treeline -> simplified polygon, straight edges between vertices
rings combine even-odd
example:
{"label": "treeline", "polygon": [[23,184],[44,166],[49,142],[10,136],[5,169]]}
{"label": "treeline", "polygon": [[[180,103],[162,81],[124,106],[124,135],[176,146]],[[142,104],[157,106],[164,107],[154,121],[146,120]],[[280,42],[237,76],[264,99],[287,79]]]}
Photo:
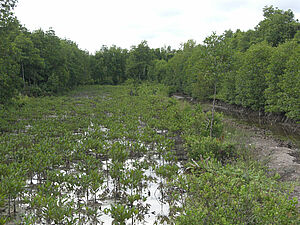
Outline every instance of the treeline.
{"label": "treeline", "polygon": [[155,76],[153,69],[156,62],[161,60],[166,61],[173,57],[177,50],[172,50],[170,46],[161,48],[151,49],[148,45],[146,41],[142,41],[138,46],[132,46],[130,50],[124,49],[114,46],[109,47],[104,46],[91,57],[91,78],[95,84],[120,84],[128,79],[132,79],[138,81],[153,80],[157,80]]}
{"label": "treeline", "polygon": [[63,40],[56,36],[53,30],[46,31],[38,30],[31,32],[21,25],[11,12],[17,2],[14,0],[7,0],[1,1],[0,36],[0,104],[6,103],[21,92],[28,95],[43,95],[57,93],[75,86],[81,84],[91,83],[90,72],[90,56],[88,52],[80,50],[74,42],[67,40]]}
{"label": "treeline", "polygon": [[77,44],[69,40],[58,38],[53,30],[46,31],[38,30],[31,32],[21,25],[12,12],[18,0],[5,0],[0,2],[0,104],[6,104],[22,93],[30,96],[49,95],[69,90],[78,85],[87,84],[118,84],[122,83],[129,78],[144,80],[149,79],[149,70],[153,60],[167,60],[175,51],[169,48],[154,49],[150,49],[145,41],[141,42],[138,46],[133,46],[130,51],[115,46],[109,47],[103,46],[94,56],[78,48]]}
{"label": "treeline", "polygon": [[300,24],[291,10],[284,11],[270,6],[263,9],[264,19],[253,29],[245,32],[238,30],[236,32],[226,31],[221,35],[213,34],[205,39],[204,44],[196,44],[193,40],[186,41],[179,50],[173,50],[169,47],[158,49],[150,49],[145,41],[133,47],[129,51],[114,46],[110,48],[104,47],[92,57],[92,78],[94,82],[102,84],[120,84],[129,78],[139,81],[148,80],[166,84],[170,87],[170,91],[184,93],[199,99],[204,100],[216,98],[231,104],[239,105],[263,112],[270,112],[284,115],[296,121],[300,120]]}
{"label": "treeline", "polygon": [[172,87],[173,91],[180,92],[202,99],[211,99],[215,97],[231,104],[241,105],[255,110],[283,114],[292,119],[300,121],[300,25],[299,21],[294,19],[294,15],[291,10],[285,11],[272,7],[263,8],[264,18],[253,30],[244,32],[237,30],[236,32],[226,31],[221,35],[214,34],[206,38],[203,44],[198,45],[192,41],[185,43],[182,49],[178,51],[174,57],[168,61],[162,60],[158,61],[154,64],[153,75],[166,84]]}
{"label": "treeline", "polygon": [[104,46],[93,55],[79,49],[77,45],[71,41],[62,39],[56,36],[54,31],[50,30],[45,32],[41,30],[30,32],[19,23],[12,13],[16,0],[6,0],[1,4],[0,39],[0,104],[6,103],[16,96],[21,93],[29,95],[44,95],[62,92],[82,84],[120,84],[129,79],[140,81],[148,80],[163,83],[170,86],[170,92],[180,92],[203,100],[216,98],[231,104],[241,105],[258,111],[282,114],[297,121],[300,119],[300,24],[291,10],[284,11],[272,6],[263,8],[264,19],[252,30],[234,32],[229,30],[220,35],[213,34],[205,39],[204,44],[196,44],[192,39],[183,44],[179,50],[174,50],[169,47],[151,49],[145,40],[136,46],[132,46],[130,50],[120,48],[116,46]]}

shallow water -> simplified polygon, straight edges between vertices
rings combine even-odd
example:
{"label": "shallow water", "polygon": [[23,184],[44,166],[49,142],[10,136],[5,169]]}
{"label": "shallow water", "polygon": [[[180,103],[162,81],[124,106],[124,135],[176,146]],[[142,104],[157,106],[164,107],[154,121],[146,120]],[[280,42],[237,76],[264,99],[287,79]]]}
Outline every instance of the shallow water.
{"label": "shallow water", "polygon": [[266,134],[270,134],[276,138],[292,143],[298,148],[300,148],[300,133],[295,132],[284,124],[280,123],[261,123],[259,118],[257,117],[247,117],[247,116],[234,113],[227,112],[225,111],[220,111],[224,114],[234,119],[240,123],[260,128],[266,131]]}
{"label": "shallow water", "polygon": [[[257,115],[255,115],[259,113],[253,113],[253,115],[249,115],[247,112],[243,112],[239,110],[231,110],[227,107],[220,106],[216,106],[216,111],[222,113],[226,116],[237,121],[239,123],[248,125],[253,127],[257,127],[262,129],[266,131],[266,134],[269,134],[281,140],[286,141],[293,144],[299,149],[300,149],[300,124],[294,124],[293,127],[286,123],[268,121],[262,117],[261,118]],[[202,104],[203,108],[207,110],[211,110],[212,106],[211,104]]]}
{"label": "shallow water", "polygon": [[[162,191],[161,187],[168,182],[165,179],[157,175],[154,168],[156,166],[160,166],[167,163],[160,158],[158,154],[154,154],[153,148],[157,148],[156,144],[147,145],[139,141],[134,141],[124,139],[106,140],[104,147],[108,148],[113,144],[117,142],[127,147],[127,148],[133,145],[137,145],[141,148],[147,148],[147,154],[142,157],[136,157],[128,159],[124,162],[124,171],[128,171],[131,169],[138,169],[133,164],[138,162],[140,164],[145,161],[151,163],[147,169],[142,169],[143,174],[146,179],[141,180],[145,187],[142,190],[142,197],[146,197],[146,201],[139,200],[134,203],[134,206],[138,204],[147,209],[144,214],[143,212],[144,220],[138,221],[135,217],[134,224],[154,224],[157,222],[160,224],[165,224],[157,221],[161,217],[168,217],[170,206],[165,200]],[[110,209],[112,205],[118,203],[125,204],[120,202],[122,200],[114,197],[114,184],[112,176],[107,176],[108,170],[113,164],[111,158],[100,162],[101,167],[99,172],[103,174],[104,179],[103,184],[96,193],[96,202],[93,201],[95,194],[92,194],[91,189],[89,191],[89,198],[88,200],[84,192],[79,194],[81,187],[75,185],[73,191],[67,191],[67,185],[65,182],[61,183],[59,189],[63,194],[67,195],[67,202],[71,202],[73,200],[76,204],[80,202],[97,211],[98,216],[96,218],[99,222],[96,223],[85,215],[81,213],[80,218],[85,220],[84,224],[112,224],[113,218],[109,215],[105,214],[105,209]],[[104,136],[108,135],[109,129],[102,125],[95,125],[91,123],[87,130],[83,132],[74,132],[74,136],[78,137],[77,141],[79,145],[82,145],[86,137],[90,135],[97,129],[103,132]],[[61,168],[57,170],[60,175],[70,175],[80,179],[86,174],[83,172],[79,172],[77,162],[71,163],[69,168]],[[34,175],[32,179],[26,181],[28,193],[26,194],[30,199],[36,194],[39,183],[37,175]],[[36,212],[28,210],[30,204],[20,204],[20,211],[25,212],[25,215],[33,214]],[[155,130],[157,134],[166,134],[168,130],[159,130]],[[122,190],[124,195],[130,195],[130,190]],[[39,221],[34,224],[45,224],[45,221]],[[182,168],[179,162],[175,164],[179,167],[177,168]],[[131,224],[131,218],[126,224]],[[179,169],[179,173],[181,173],[183,169]],[[75,218],[79,217],[76,212]],[[105,194],[107,198],[102,198]]]}
{"label": "shallow water", "polygon": [[[152,167],[144,171],[145,176],[154,178],[152,180],[147,182],[147,187],[143,191],[143,196],[147,197],[146,201],[140,203],[145,206],[149,204],[149,208],[144,215],[145,220],[140,222],[135,220],[134,224],[153,224],[157,221],[158,217],[163,216],[167,217],[169,213],[169,205],[166,201],[162,201],[162,194],[160,188],[161,183],[167,183],[163,178],[158,177]],[[106,215],[104,212],[105,209],[110,209],[112,205],[119,201],[116,201],[111,195],[109,198],[102,200],[97,199],[97,205],[93,205],[93,203],[89,203],[93,209],[93,207],[99,208],[97,210],[100,216],[97,217],[99,224],[112,224],[113,219],[110,215]],[[63,193],[68,195],[69,201],[74,200],[74,202],[79,202],[79,201],[84,203],[91,202],[91,197],[88,202],[85,195],[78,196],[75,190],[74,192]],[[27,180],[27,187],[30,193],[35,193],[35,189],[39,182],[38,181],[37,176],[34,176],[31,184],[31,180]],[[108,187],[110,195],[112,194],[114,185],[111,177],[109,177],[109,180],[104,180],[104,184],[108,183]],[[133,159],[128,159],[125,163],[127,169],[130,169],[135,160]],[[106,169],[112,163],[110,159],[107,161],[103,161],[103,169]],[[20,207],[21,211],[25,211],[25,215],[29,204],[22,204]],[[59,171],[63,174],[70,174],[70,170],[65,170],[63,169]],[[101,196],[105,190],[100,189],[95,196]],[[162,164],[162,161],[156,158],[155,161],[158,165]],[[45,224],[42,220],[41,222],[34,223],[38,225],[41,224]],[[89,221],[84,224],[94,224],[93,221]],[[139,161],[148,160],[144,158],[140,158]],[[129,194],[131,190],[127,190],[126,193]],[[131,220],[126,223],[131,225]],[[81,215],[81,219],[85,217],[84,215]],[[75,171],[73,168],[71,171]],[[31,196],[28,193],[27,196]],[[73,165],[74,168],[76,165]]]}

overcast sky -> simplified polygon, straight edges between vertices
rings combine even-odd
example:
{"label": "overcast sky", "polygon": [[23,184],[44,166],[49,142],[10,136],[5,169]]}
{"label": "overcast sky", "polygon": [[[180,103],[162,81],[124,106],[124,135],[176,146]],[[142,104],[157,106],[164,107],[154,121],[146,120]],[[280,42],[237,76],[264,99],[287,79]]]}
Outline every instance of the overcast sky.
{"label": "overcast sky", "polygon": [[148,41],[149,46],[153,48],[171,45],[173,49],[178,47],[189,39],[193,39],[200,43],[215,30],[219,34],[229,29],[234,31],[237,29],[245,30],[252,29],[263,19],[262,12],[263,7],[272,5],[284,10],[291,9],[294,13],[296,18],[300,20],[300,5],[299,0],[207,0],[118,0],[19,0],[18,5],[15,10],[16,15],[22,24],[32,31],[41,28],[45,31],[52,27],[55,31],[57,36],[75,41],[81,49],[86,50],[92,53],[100,49],[102,45],[110,46],[114,44],[120,47],[129,49],[133,45],[137,45],[143,40]]}

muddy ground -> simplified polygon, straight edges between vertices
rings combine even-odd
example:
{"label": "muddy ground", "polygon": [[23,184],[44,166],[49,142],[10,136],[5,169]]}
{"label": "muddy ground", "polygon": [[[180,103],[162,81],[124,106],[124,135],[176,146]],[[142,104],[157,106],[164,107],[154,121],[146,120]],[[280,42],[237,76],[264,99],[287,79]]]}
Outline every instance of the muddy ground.
{"label": "muddy ground", "polygon": [[279,173],[281,181],[288,182],[296,182],[294,191],[291,196],[298,198],[298,207],[300,210],[300,150],[294,144],[289,141],[284,141],[276,137],[272,136],[272,133],[268,130],[240,123],[234,119],[226,118],[225,117],[224,121],[227,125],[239,130],[241,133],[246,134],[245,140],[247,145],[251,147],[254,157],[264,165],[266,165],[270,169],[272,173]]}
{"label": "muddy ground", "polygon": [[[245,136],[240,140],[250,147],[254,157],[264,165],[268,167],[272,173],[278,173],[282,182],[291,182],[295,183],[295,187],[291,197],[296,197],[298,200],[298,208],[300,212],[300,124],[290,120],[281,115],[266,114],[262,116],[257,112],[239,106],[235,106],[222,102],[217,102],[216,107],[216,111],[221,112],[225,115],[224,121],[227,126],[232,127]],[[178,99],[188,101],[192,103],[199,103],[188,96],[177,94],[172,96]],[[204,111],[211,110],[212,106],[211,102],[202,103]],[[262,127],[260,123],[264,123]]]}
{"label": "muddy ground", "polygon": [[259,113],[239,106],[233,106],[220,102],[216,105],[216,110],[223,113],[225,115],[225,122],[230,126],[232,126],[241,131],[241,133],[247,133],[245,140],[249,146],[252,146],[253,155],[257,160],[262,162],[262,164],[267,166],[273,173],[278,173],[282,182],[295,182],[296,184],[294,190],[290,197],[296,197],[298,200],[298,207],[300,212],[300,133],[300,124],[278,115],[266,114],[259,118]]}

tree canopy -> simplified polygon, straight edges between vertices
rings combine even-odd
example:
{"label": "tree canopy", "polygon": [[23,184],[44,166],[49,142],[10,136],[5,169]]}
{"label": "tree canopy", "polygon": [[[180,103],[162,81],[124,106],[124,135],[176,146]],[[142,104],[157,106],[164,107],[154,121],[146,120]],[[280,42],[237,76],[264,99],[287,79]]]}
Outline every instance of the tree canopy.
{"label": "tree canopy", "polygon": [[170,92],[181,92],[203,100],[216,98],[231,104],[241,105],[255,110],[283,114],[295,120],[300,120],[299,91],[300,74],[299,67],[300,24],[291,10],[282,10],[272,6],[267,6],[263,8],[264,19],[258,23],[256,27],[247,31],[238,30],[234,31],[228,30],[220,35],[214,33],[205,39],[201,45],[192,40],[183,43],[180,49],[174,50],[169,46],[153,49],[149,47],[147,41],[143,41],[127,50],[114,45],[109,47],[104,45],[93,55],[78,48],[77,44],[69,40],[59,38],[52,29],[47,31],[39,30],[31,32],[21,25],[13,13],[17,0],[2,0],[0,6],[0,104],[6,104],[21,93],[28,95],[48,95],[60,93],[82,84],[119,84],[131,79],[139,82],[144,81],[152,81],[164,83],[170,87]]}

